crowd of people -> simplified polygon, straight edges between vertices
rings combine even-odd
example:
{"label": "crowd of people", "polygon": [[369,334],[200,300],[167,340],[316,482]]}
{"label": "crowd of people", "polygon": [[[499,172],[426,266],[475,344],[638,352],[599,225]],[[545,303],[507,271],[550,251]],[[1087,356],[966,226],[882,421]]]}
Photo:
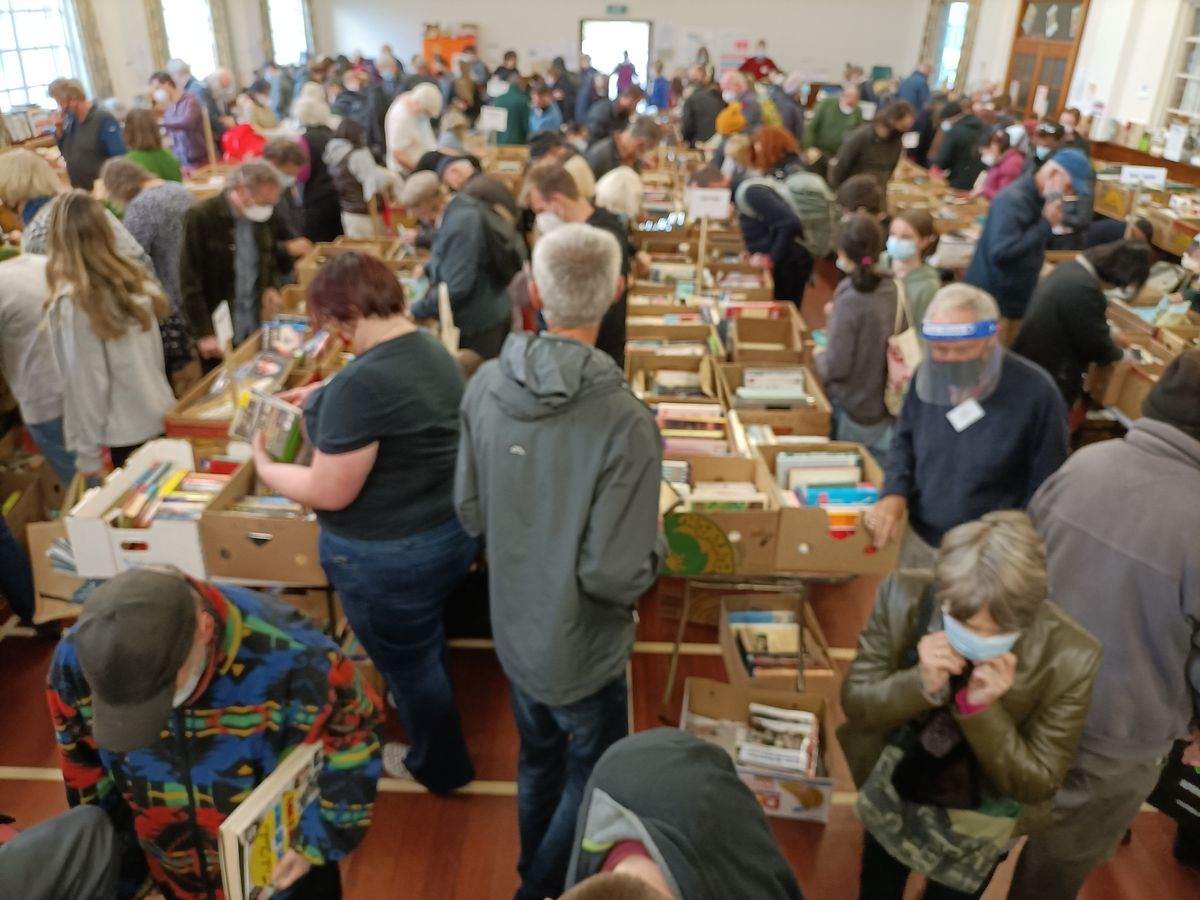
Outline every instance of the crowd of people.
{"label": "crowd of people", "polygon": [[[70,79],[52,84],[68,188],[45,157],[22,149],[0,154],[0,202],[20,216],[22,255],[0,264],[0,361],[31,437],[61,480],[96,479],[162,431],[163,415],[192,378],[223,359],[212,315],[228,303],[236,345],[276,312],[299,259],[336,236],[371,237],[392,205],[415,221],[399,237],[430,255],[413,277],[431,289],[415,302],[383,261],[356,251],[326,261],[304,293],[310,322],[340,336],[355,357],[332,379],[281,395],[302,410],[313,459],[305,465],[276,462],[256,440],[254,466],[265,486],[316,511],[321,564],[360,643],[383,679],[409,742],[381,744],[377,727],[385,705],[332,641],[298,613],[260,594],[150,569],[125,572],[95,589],[55,651],[48,693],[72,811],[55,832],[62,865],[30,867],[50,833],[35,827],[0,851],[0,881],[20,871],[31,896],[210,897],[219,887],[217,825],[296,744],[322,742],[321,802],[306,810],[274,880],[290,899],[340,897],[338,864],[368,829],[380,772],[450,795],[475,778],[446,660],[446,601],[485,551],[492,629],[519,736],[517,900],[802,895],[758,805],[723,751],[676,731],[629,736],[627,681],[639,600],[654,584],[666,552],[658,511],[663,447],[653,413],[630,392],[623,372],[628,284],[646,266],[631,237],[641,216],[641,177],[671,132],[714,157],[691,182],[726,188],[752,264],[770,270],[777,300],[801,305],[825,260],[841,271],[813,366],[833,404],[833,438],[864,444],[885,468],[880,500],[863,517],[879,548],[902,539],[900,572],[884,581],[844,685],[841,742],[859,788],[857,810],[865,829],[860,896],[899,899],[911,869],[931,879],[926,898],[979,897],[1018,837],[1029,834],[1009,897],[1070,898],[1119,843],[1177,739],[1199,764],[1200,545],[1188,541],[1200,492],[1200,350],[1169,364],[1126,437],[1070,453],[1086,367],[1125,355],[1104,321],[1107,296],[1139,290],[1151,272],[1150,236],[1140,225],[1093,232],[1089,146],[1076,110],[1027,128],[1003,96],[939,94],[926,64],[895,83],[869,83],[855,66],[819,99],[801,77],[781,71],[761,41],[741,68],[717,73],[703,50],[682,77],[641,78],[627,56],[612,74],[559,60],[527,78],[514,51],[492,71],[471,46],[454,60],[344,57],[262,68],[243,92],[224,69],[199,82],[179,59],[147,79],[153,103],[117,121]],[[928,211],[887,215],[887,184],[906,153],[952,189],[991,200],[974,259],[958,281],[932,264],[939,236]],[[496,143],[530,147],[519,197],[466,146],[487,105],[506,111]],[[0,588],[23,621],[34,614],[29,563],[0,519]],[[461,342],[457,359],[420,323],[438,317],[438,288],[447,294]],[[181,180],[217,160],[237,156],[214,195],[198,202]],[[1046,250],[1059,242],[1084,251],[1041,279]]]}

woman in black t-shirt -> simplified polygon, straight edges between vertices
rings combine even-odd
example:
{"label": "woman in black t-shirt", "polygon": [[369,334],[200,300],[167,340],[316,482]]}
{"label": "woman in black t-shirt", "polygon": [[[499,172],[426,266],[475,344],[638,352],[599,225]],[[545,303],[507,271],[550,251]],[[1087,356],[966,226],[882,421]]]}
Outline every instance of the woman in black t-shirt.
{"label": "woman in black t-shirt", "polygon": [[459,526],[452,500],[463,379],[456,362],[432,335],[417,328],[407,317],[403,289],[381,260],[351,252],[328,261],[306,292],[309,314],[324,327],[341,332],[357,356],[332,381],[286,393],[283,398],[302,407],[314,455],[311,466],[281,464],[266,455],[260,435],[255,444],[255,462],[261,480],[278,492],[315,509],[321,529],[321,563],[340,597],[347,619],[391,691],[411,746],[391,743],[384,747],[384,769],[396,778],[410,776],[436,794],[454,791],[475,776],[466,748],[446,666],[443,610],[446,598],[476,558],[480,546]]}

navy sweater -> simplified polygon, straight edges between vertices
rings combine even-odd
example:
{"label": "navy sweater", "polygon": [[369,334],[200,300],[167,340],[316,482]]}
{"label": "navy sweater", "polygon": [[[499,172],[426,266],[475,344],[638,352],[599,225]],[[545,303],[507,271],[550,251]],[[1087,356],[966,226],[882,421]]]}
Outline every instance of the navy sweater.
{"label": "navy sweater", "polygon": [[1045,259],[1045,248],[1052,235],[1051,225],[1042,217],[1044,201],[1035,184],[1033,174],[1026,174],[998,194],[990,206],[985,226],[964,281],[991,293],[998,302],[1002,315],[1010,319],[1022,319],[1033,294]]}
{"label": "navy sweater", "polygon": [[950,408],[923,403],[915,389],[909,391],[895,429],[887,461],[884,494],[906,496],[911,527],[929,544],[937,548],[947,530],[996,510],[1024,509],[1043,481],[1060,467],[1068,455],[1067,411],[1057,386],[1041,368],[1006,351],[997,391],[981,403],[986,415],[959,434],[945,417]]}

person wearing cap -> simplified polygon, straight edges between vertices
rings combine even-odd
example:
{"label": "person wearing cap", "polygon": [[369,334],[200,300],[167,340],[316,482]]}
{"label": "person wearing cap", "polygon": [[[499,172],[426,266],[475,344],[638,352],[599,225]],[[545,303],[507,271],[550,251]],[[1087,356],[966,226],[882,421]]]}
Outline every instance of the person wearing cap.
{"label": "person wearing cap", "polygon": [[1064,135],[1064,129],[1060,124],[1050,119],[1044,119],[1039,122],[1033,135],[1032,152],[1026,167],[1026,172],[1036,172],[1061,149]]}
{"label": "person wearing cap", "polygon": [[437,147],[437,140],[430,120],[441,115],[443,103],[442,94],[436,85],[423,82],[417,84],[410,90],[398,96],[392,103],[385,118],[384,126],[386,145],[386,164],[395,172],[406,173],[414,171],[421,155]]}
{"label": "person wearing cap", "polygon": [[56,648],[48,678],[48,700],[57,738],[68,801],[72,806],[95,805],[107,812],[122,848],[120,897],[137,896],[151,878],[159,893],[180,900],[220,897],[223,877],[217,860],[218,827],[288,753],[302,744],[321,742],[325,758],[317,781],[320,799],[302,810],[290,848],[274,870],[274,881],[291,899],[340,897],[337,861],[357,846],[370,822],[380,765],[378,700],[334,642],[294,608],[244,588],[210,585],[167,570],[133,569],[100,584],[85,602],[79,619]]}
{"label": "person wearing cap", "polygon": [[957,191],[968,191],[972,189],[985,167],[981,158],[981,146],[987,139],[987,126],[975,113],[973,106],[964,107],[953,100],[943,110],[942,128],[943,136],[935,166],[946,176],[948,186]]}
{"label": "person wearing cap", "polygon": [[520,212],[516,199],[507,185],[498,178],[478,171],[472,161],[463,157],[457,158],[444,158],[438,165],[437,172],[443,184],[453,193],[461,192],[478,200],[496,210],[511,224],[515,225],[519,220]]}
{"label": "person wearing cap", "polygon": [[998,308],[992,296],[968,285],[954,284],[941,289],[930,303],[920,329],[928,353],[916,370],[893,433],[880,500],[864,517],[878,547],[898,538],[906,512],[909,519],[901,563],[913,568],[928,568],[934,549],[949,529],[995,510],[1023,509],[1046,478],[1061,465],[1068,452],[1067,410],[1057,387],[1044,370],[1004,349],[998,339]]}
{"label": "person wearing cap", "polygon": [[1196,501],[1200,493],[1200,351],[1191,350],[1171,361],[1143,403],[1142,414],[1123,439],[1100,442],[1079,450],[1040,488],[1029,509],[1048,551],[1050,590],[1057,603],[1102,642],[1103,656],[1079,750],[1054,804],[1054,825],[1029,841],[1019,858],[1009,900],[1069,900],[1076,897],[1091,872],[1113,855],[1142,805],[1156,785],[1174,741],[1188,737],[1183,763],[1200,766],[1200,731],[1194,726],[1200,709],[1200,547]]}
{"label": "person wearing cap", "polygon": [[1013,144],[1009,129],[997,128],[992,131],[989,144],[983,149],[980,158],[987,170],[987,174],[982,185],[975,192],[989,201],[994,200],[999,193],[1020,178],[1025,164],[1025,157],[1021,150]]}
{"label": "person wearing cap", "polygon": [[1011,346],[1036,286],[1045,258],[1045,251],[1056,227],[1063,224],[1065,198],[1072,194],[1090,196],[1093,171],[1086,157],[1074,150],[1064,150],[1033,173],[1027,173],[999,194],[992,203],[964,281],[992,295],[998,303],[1001,315],[1000,338],[1004,346]]}
{"label": "person wearing cap", "polygon": [[[487,360],[497,356],[511,327],[512,305],[508,289],[509,278],[502,278],[492,265],[488,242],[493,237],[511,242],[519,240],[511,225],[494,217],[486,218],[483,204],[465,193],[450,194],[433,172],[418,172],[408,179],[401,192],[401,204],[426,226],[437,230],[431,248],[431,259],[422,273],[428,275],[431,288],[427,296],[412,305],[412,316],[418,320],[437,318],[437,286],[444,283],[447,287],[456,327],[460,330],[460,348],[476,351]],[[489,235],[488,228],[507,229],[504,234]]]}

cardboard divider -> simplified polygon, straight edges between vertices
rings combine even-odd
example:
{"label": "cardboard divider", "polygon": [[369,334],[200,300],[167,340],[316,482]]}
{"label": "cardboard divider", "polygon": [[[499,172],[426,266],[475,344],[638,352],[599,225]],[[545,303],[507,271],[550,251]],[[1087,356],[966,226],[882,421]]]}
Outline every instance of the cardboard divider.
{"label": "cardboard divider", "polygon": [[1149,363],[1139,363],[1128,360],[1120,360],[1112,370],[1105,384],[1101,401],[1102,405],[1116,408],[1131,420],[1136,420],[1142,416],[1142,403],[1153,388],[1166,366]]}
{"label": "cardboard divider", "polygon": [[[315,278],[321,266],[335,256],[352,252],[372,252],[362,244],[373,245],[379,243],[374,241],[361,241],[354,243],[321,243],[314,246],[313,250],[297,261],[295,268],[298,286],[303,290],[307,288]],[[425,260],[418,256],[402,255],[404,256],[377,256],[397,276],[410,271]]]}
{"label": "cardboard divider", "polygon": [[811,778],[801,774],[788,774],[735,764],[738,776],[754,794],[767,816],[825,823],[829,820],[832,802],[833,786],[827,763],[833,733],[828,721],[828,707],[824,698],[818,694],[764,689],[722,683],[710,679],[690,677],[685,683],[680,727],[686,730],[693,717],[702,716],[711,719],[750,723],[750,703],[761,703],[780,708],[810,712],[820,721],[819,763],[816,776]]}
{"label": "cardboard divider", "polygon": [[804,372],[805,388],[814,401],[809,407],[795,407],[788,409],[748,409],[738,408],[736,390],[743,385],[746,370],[750,368],[790,368],[793,364],[746,363],[742,362],[727,363],[710,362],[719,393],[728,409],[737,413],[738,420],[745,425],[756,424],[770,426],[778,435],[793,436],[797,435],[828,436],[831,432],[831,406],[815,374],[808,367],[796,366]]}
{"label": "cardboard divider", "polygon": [[[777,566],[779,570],[789,572],[887,575],[896,568],[907,520],[902,523],[896,538],[884,548],[875,548],[869,531],[861,522],[852,535],[835,537],[831,534],[828,516],[824,509],[791,507],[781,503]],[[855,452],[860,454],[864,480],[882,489],[884,482],[884,470],[861,444],[831,441],[812,448],[796,445],[759,446],[754,450],[767,481],[779,497],[785,489],[778,488],[775,465],[776,457],[781,453],[828,452]]]}
{"label": "cardboard divider", "polygon": [[[708,404],[720,404],[724,410],[725,405],[719,391],[719,387],[706,366],[707,356],[685,356],[650,354],[627,354],[625,363],[627,379],[635,395],[653,409],[659,403]],[[704,398],[656,396],[646,394],[653,374],[659,371],[694,372],[700,374],[701,388],[705,393]]]}
{"label": "cardboard divider", "polygon": [[241,466],[203,512],[200,521],[200,535],[208,576],[216,581],[229,580],[303,586],[325,586],[328,578],[320,564],[318,548],[319,526],[314,519],[272,517],[234,511],[229,508],[243,497],[256,494],[256,472],[252,461]]}
{"label": "cardboard divider", "polygon": [[[791,319],[776,320],[741,316],[732,320],[729,328],[731,357],[734,362],[786,363],[801,364],[806,360],[806,350],[802,336]],[[777,347],[754,345],[779,345]]]}

